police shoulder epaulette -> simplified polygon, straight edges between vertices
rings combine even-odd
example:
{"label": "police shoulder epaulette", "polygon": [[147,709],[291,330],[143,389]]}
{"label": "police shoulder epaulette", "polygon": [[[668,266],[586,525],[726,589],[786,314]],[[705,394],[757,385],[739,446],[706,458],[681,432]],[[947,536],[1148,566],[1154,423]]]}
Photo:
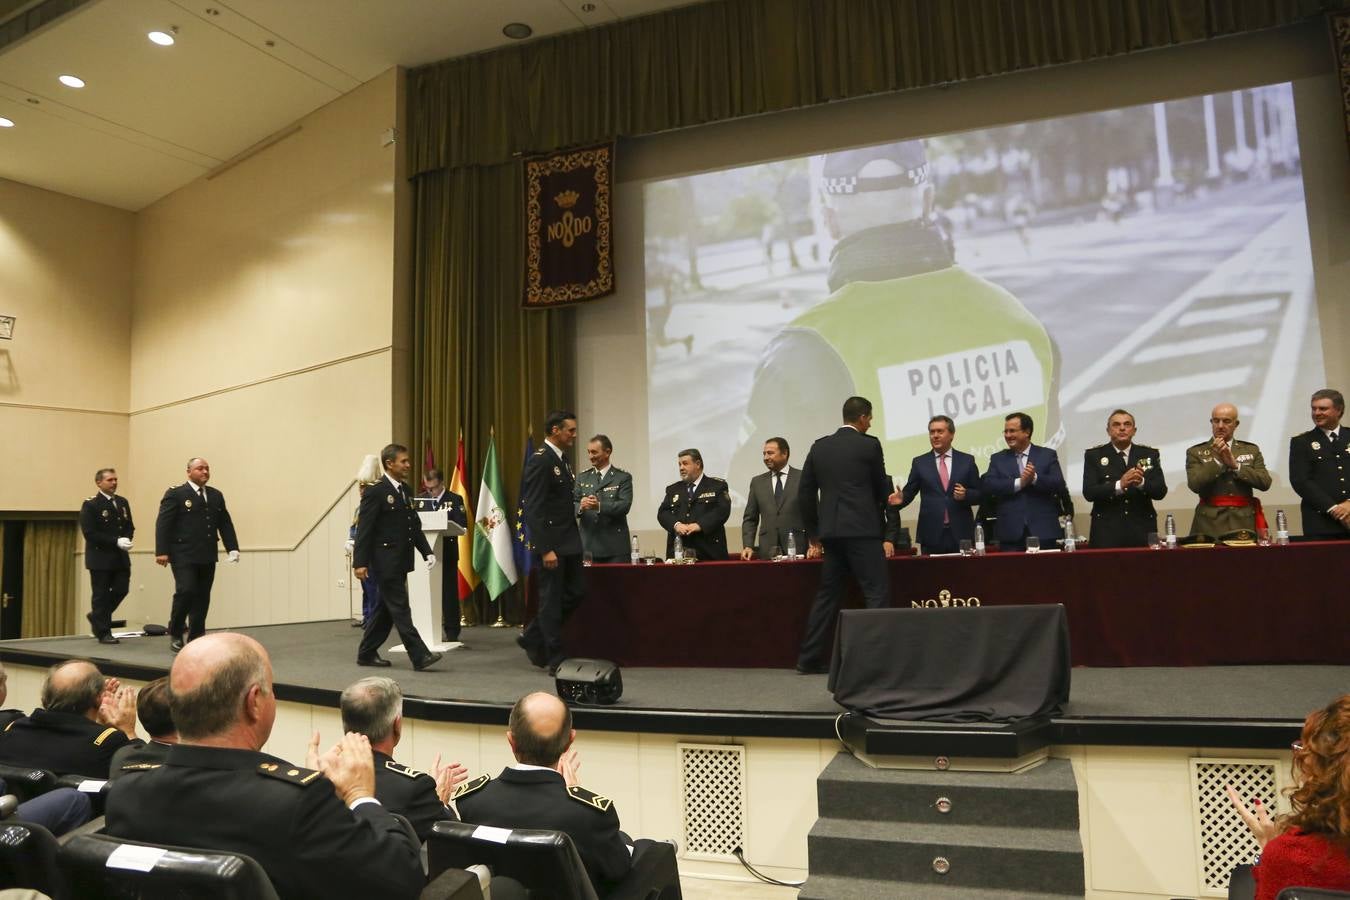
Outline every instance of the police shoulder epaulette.
{"label": "police shoulder epaulette", "polygon": [[597,794],[579,786],[572,786],[567,789],[570,797],[591,807],[601,812],[608,811],[612,805],[612,801],[607,797]]}
{"label": "police shoulder epaulette", "polygon": [[19,719],[14,719],[5,726],[4,731],[10,730],[13,726]]}
{"label": "police shoulder epaulette", "polygon": [[399,763],[393,760],[386,760],[385,765],[386,769],[409,778],[414,779],[427,774],[424,772]]}
{"label": "police shoulder epaulette", "polygon": [[259,765],[257,770],[258,774],[306,787],[320,776],[321,772],[280,763],[264,762]]}
{"label": "police shoulder epaulette", "polygon": [[451,796],[451,800],[458,800],[482,788],[491,780],[489,775],[485,774],[459,785],[455,790]]}
{"label": "police shoulder epaulette", "polygon": [[161,763],[136,763],[122,766],[120,771],[129,772],[151,770],[161,767]]}
{"label": "police shoulder epaulette", "polygon": [[109,737],[118,732],[118,729],[110,727],[100,733],[93,741],[93,746],[101,746]]}
{"label": "police shoulder epaulette", "polygon": [[534,455],[536,456],[540,456],[544,454],[546,450],[546,448],[542,446],[535,450]]}

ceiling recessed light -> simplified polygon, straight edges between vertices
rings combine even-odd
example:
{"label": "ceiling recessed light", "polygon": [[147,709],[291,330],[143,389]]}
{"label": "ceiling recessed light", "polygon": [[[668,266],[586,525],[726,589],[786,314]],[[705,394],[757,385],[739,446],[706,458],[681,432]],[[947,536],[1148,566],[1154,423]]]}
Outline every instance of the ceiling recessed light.
{"label": "ceiling recessed light", "polygon": [[522,40],[531,36],[533,32],[531,27],[524,23],[515,22],[517,23],[510,23],[503,27],[502,32],[506,37],[516,40]]}
{"label": "ceiling recessed light", "polygon": [[85,87],[85,82],[80,78],[76,76],[67,74],[61,74],[58,80],[63,84],[69,87],[78,89]]}
{"label": "ceiling recessed light", "polygon": [[4,117],[0,117],[0,128],[9,128],[14,127],[15,123],[11,120]]}
{"label": "ceiling recessed light", "polygon": [[164,31],[153,31],[148,33],[148,38],[154,43],[161,46],[172,46],[175,42],[175,38],[171,33]]}

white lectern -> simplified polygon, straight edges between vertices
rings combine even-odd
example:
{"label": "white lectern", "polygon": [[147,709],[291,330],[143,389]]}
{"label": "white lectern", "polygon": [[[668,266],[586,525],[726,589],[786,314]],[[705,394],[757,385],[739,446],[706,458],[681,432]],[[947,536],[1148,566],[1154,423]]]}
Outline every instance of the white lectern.
{"label": "white lectern", "polygon": [[[442,586],[444,577],[456,578],[454,571],[445,565],[444,543],[466,533],[466,529],[457,523],[449,521],[446,510],[419,511],[422,530],[439,564],[429,572],[424,561],[416,553],[414,568],[407,576],[408,593],[413,623],[430,650],[440,652],[460,648],[462,642],[442,642]],[[391,648],[391,652],[408,652],[401,643]]]}

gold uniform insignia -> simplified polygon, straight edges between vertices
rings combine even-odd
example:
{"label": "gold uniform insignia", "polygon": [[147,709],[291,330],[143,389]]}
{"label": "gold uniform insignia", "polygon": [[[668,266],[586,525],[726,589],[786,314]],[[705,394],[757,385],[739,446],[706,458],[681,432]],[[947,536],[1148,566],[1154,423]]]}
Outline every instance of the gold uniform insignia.
{"label": "gold uniform insignia", "polygon": [[93,746],[101,746],[105,740],[109,738],[113,734],[117,733],[118,729],[110,727],[99,734],[93,741]]}
{"label": "gold uniform insignia", "polygon": [[479,777],[461,784],[457,787],[451,796],[451,800],[456,800],[466,796],[484,787],[490,780],[490,776],[486,775],[481,775]]}
{"label": "gold uniform insignia", "polygon": [[185,508],[190,509],[192,508],[193,504],[191,499],[186,499],[184,502]]}
{"label": "gold uniform insignia", "polygon": [[158,763],[138,763],[121,766],[121,771],[127,772],[132,771],[138,771],[153,770],[162,766]]}
{"label": "gold uniform insignia", "polygon": [[392,494],[386,494],[386,502],[392,506],[395,502],[394,498]]}
{"label": "gold uniform insignia", "polygon": [[1311,448],[1314,450],[1320,450],[1321,446],[1319,442],[1315,441],[1311,443]]}
{"label": "gold uniform insignia", "polygon": [[1108,465],[1108,457],[1104,456],[1100,458],[1099,464],[1103,465]]}
{"label": "gold uniform insignia", "polygon": [[561,468],[557,466],[554,466],[553,469],[555,476],[561,476]]}
{"label": "gold uniform insignia", "polygon": [[258,774],[301,786],[306,786],[319,777],[321,773],[317,771],[296,767],[283,768],[279,763],[260,763],[258,767]]}
{"label": "gold uniform insignia", "polygon": [[389,759],[385,764],[386,769],[409,778],[415,779],[420,776],[426,773],[401,764]]}
{"label": "gold uniform insignia", "polygon": [[110,514],[109,515],[109,510],[105,509],[101,511],[101,516],[104,518],[108,518]]}
{"label": "gold uniform insignia", "polygon": [[567,789],[569,796],[601,812],[608,811],[612,805],[612,801],[606,797],[589,791],[579,786],[572,786]]}

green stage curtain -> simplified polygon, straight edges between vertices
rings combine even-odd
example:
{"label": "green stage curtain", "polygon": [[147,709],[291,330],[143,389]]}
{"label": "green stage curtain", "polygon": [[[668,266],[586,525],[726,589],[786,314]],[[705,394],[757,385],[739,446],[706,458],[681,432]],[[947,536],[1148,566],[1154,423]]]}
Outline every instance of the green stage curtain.
{"label": "green stage curtain", "polygon": [[[524,310],[520,305],[524,282],[520,251],[524,233],[518,211],[524,190],[518,163],[437,171],[418,178],[414,186],[415,243],[413,317],[415,333],[412,354],[414,427],[417,440],[430,439],[444,470],[452,470],[459,429],[463,428],[469,493],[475,512],[489,430],[494,428],[510,521],[514,522],[525,442],[531,428],[538,443],[540,422],[550,409],[575,403],[575,333],[572,309]],[[465,615],[473,623],[497,618],[497,606],[488,606],[480,588]],[[507,620],[519,622],[519,589],[503,597]]]}
{"label": "green stage curtain", "polygon": [[75,633],[77,598],[76,548],[79,532],[78,523],[71,521],[31,521],[25,528],[23,556],[24,588],[24,602],[21,637],[28,638],[69,635]]}

